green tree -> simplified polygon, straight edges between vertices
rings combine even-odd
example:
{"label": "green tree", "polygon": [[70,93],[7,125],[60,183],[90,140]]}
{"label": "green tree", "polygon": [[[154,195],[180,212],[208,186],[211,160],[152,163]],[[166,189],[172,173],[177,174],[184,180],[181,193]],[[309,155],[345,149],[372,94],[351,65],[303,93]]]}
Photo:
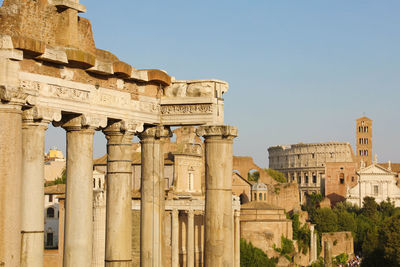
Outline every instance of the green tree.
{"label": "green tree", "polygon": [[337,209],[334,210],[337,215],[338,221],[338,231],[351,231],[352,233],[356,233],[357,226],[356,224],[356,220],[354,215],[350,213],[345,210],[336,210]]}
{"label": "green tree", "polygon": [[276,261],[273,259],[269,259],[267,255],[260,249],[253,246],[251,242],[247,243],[244,239],[240,239],[240,266],[243,267],[272,267],[276,266]]}
{"label": "green tree", "polygon": [[285,174],[282,173],[282,172],[269,168],[268,169],[264,169],[267,171],[268,175],[272,177],[275,180],[280,183],[286,183],[287,181]]}
{"label": "green tree", "polygon": [[371,219],[376,222],[378,219],[378,205],[373,197],[365,197],[363,200],[363,206],[362,211],[361,211],[363,215]]}
{"label": "green tree", "polygon": [[335,212],[328,208],[323,208],[321,209],[317,209],[312,216],[311,220],[316,226],[317,231],[321,233],[328,232],[333,232],[337,231],[338,227],[338,220],[337,215]]}
{"label": "green tree", "polygon": [[257,182],[259,179],[260,175],[259,171],[250,171],[248,174],[248,180],[251,181]]}
{"label": "green tree", "polygon": [[384,221],[381,226],[378,233],[379,235],[379,242],[384,253],[384,259],[392,265],[390,266],[400,266],[400,214],[389,218]]}

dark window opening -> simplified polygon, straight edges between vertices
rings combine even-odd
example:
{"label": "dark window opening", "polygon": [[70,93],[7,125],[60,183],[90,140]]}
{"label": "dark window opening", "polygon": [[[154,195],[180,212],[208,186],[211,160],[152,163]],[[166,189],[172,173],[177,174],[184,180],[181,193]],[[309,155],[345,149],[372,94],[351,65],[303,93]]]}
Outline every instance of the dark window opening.
{"label": "dark window opening", "polygon": [[47,217],[50,218],[54,218],[54,209],[51,207],[47,209]]}

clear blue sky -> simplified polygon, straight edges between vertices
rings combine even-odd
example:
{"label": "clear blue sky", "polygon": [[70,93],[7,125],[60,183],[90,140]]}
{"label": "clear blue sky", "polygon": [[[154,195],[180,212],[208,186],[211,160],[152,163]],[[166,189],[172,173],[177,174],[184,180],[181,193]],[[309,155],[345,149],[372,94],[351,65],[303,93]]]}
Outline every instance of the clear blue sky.
{"label": "clear blue sky", "polygon": [[[87,13],[81,15],[91,20],[97,48],[111,51],[124,61],[137,68],[157,68],[165,70],[178,79],[192,79],[215,78],[228,81],[231,87],[225,96],[225,119],[227,124],[239,126],[239,137],[235,140],[234,151],[235,155],[252,156],[261,167],[267,167],[267,148],[272,145],[305,142],[341,141],[355,143],[355,119],[365,114],[373,119],[373,148],[380,161],[400,162],[400,104],[400,1],[335,0],[271,1],[174,1],[118,1],[80,0],[87,8]],[[54,145],[65,148],[63,130],[49,129],[46,147]],[[105,153],[105,138],[96,133],[95,144],[95,157]]]}

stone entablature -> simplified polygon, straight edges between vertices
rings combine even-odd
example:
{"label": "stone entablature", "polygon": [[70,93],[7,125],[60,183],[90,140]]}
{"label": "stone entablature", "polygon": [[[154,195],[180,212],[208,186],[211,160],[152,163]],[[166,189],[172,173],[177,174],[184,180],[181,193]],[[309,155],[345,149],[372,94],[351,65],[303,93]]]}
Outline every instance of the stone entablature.
{"label": "stone entablature", "polygon": [[[131,209],[130,205],[132,177],[130,142],[135,134],[141,139],[141,250],[141,265],[146,266],[163,266],[162,236],[164,197],[164,169],[163,146],[169,135],[169,125],[202,125],[197,134],[205,138],[206,168],[205,180],[213,190],[206,190],[205,235],[211,238],[205,240],[205,261],[208,266],[239,265],[239,258],[232,259],[233,243],[233,214],[231,197],[232,187],[231,180],[224,180],[232,174],[232,149],[233,139],[237,134],[236,128],[223,125],[223,103],[222,94],[227,91],[227,83],[215,80],[176,81],[164,71],[151,69],[139,70],[120,60],[110,52],[96,48],[93,38],[90,21],[78,16],[78,12],[85,12],[85,7],[76,0],[26,1],[18,0],[4,0],[0,9],[0,167],[1,174],[0,215],[2,219],[0,230],[0,265],[13,266],[43,266],[43,163],[45,132],[49,123],[66,130],[67,148],[67,178],[63,266],[91,266],[93,242],[93,204],[91,175],[93,170],[93,138],[95,131],[102,130],[107,139],[107,196],[105,265],[131,265]],[[179,94],[175,94],[175,87],[179,88]],[[214,250],[210,244],[218,244]],[[225,181],[222,185],[214,181]],[[220,203],[215,210],[214,203]],[[236,241],[235,249],[239,247]]]}

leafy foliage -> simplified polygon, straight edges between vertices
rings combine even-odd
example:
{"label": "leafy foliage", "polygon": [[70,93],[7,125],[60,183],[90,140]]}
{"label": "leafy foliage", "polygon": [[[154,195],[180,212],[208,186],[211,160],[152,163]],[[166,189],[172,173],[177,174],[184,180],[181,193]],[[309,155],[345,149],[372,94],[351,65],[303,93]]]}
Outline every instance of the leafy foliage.
{"label": "leafy foliage", "polygon": [[[378,204],[373,197],[365,197],[363,203],[363,208],[359,208],[348,203],[340,203],[332,210],[325,208],[316,208],[316,203],[312,203],[306,207],[310,212],[311,223],[315,223],[319,239],[321,232],[348,231],[353,232],[355,253],[363,257],[363,266],[400,266],[400,208],[396,208],[389,199]],[[337,265],[344,261],[345,256],[335,259]],[[300,238],[297,231],[297,238]]]}
{"label": "leafy foliage", "polygon": [[243,267],[275,267],[276,265],[276,260],[274,259],[269,259],[267,255],[260,249],[253,246],[251,242],[247,243],[244,239],[240,239],[240,266]]}
{"label": "leafy foliage", "polygon": [[333,263],[337,265],[343,265],[347,263],[349,257],[348,256],[346,253],[343,253],[338,255],[334,258]]}
{"label": "leafy foliage", "polygon": [[285,257],[290,261],[291,261],[292,263],[293,259],[292,257],[295,251],[293,241],[283,236],[281,236],[281,248],[277,248],[274,243],[273,247],[274,249],[274,250],[280,253],[280,255]]}
{"label": "leafy foliage", "polygon": [[293,240],[297,240],[298,248],[299,252],[302,252],[303,254],[307,254],[310,243],[311,236],[309,235],[311,234],[309,229],[307,225],[306,224],[301,227],[300,228],[299,214],[295,213],[294,213],[290,219],[292,220],[293,238]]}
{"label": "leafy foliage", "polygon": [[55,185],[60,184],[66,184],[66,170],[65,168],[62,172],[62,173],[61,177],[57,177],[54,181],[47,183],[47,186]]}
{"label": "leafy foliage", "polygon": [[248,174],[248,180],[251,181],[257,182],[259,179],[260,175],[259,171],[250,171]]}
{"label": "leafy foliage", "polygon": [[313,213],[311,218],[312,222],[316,224],[316,227],[317,231],[321,233],[326,232],[336,232],[338,229],[338,221],[337,214],[332,210],[328,208],[321,208],[323,209],[318,209]]}
{"label": "leafy foliage", "polygon": [[285,183],[287,182],[286,177],[282,172],[269,168],[267,169],[266,170],[268,174],[269,175],[275,180],[280,183]]}

